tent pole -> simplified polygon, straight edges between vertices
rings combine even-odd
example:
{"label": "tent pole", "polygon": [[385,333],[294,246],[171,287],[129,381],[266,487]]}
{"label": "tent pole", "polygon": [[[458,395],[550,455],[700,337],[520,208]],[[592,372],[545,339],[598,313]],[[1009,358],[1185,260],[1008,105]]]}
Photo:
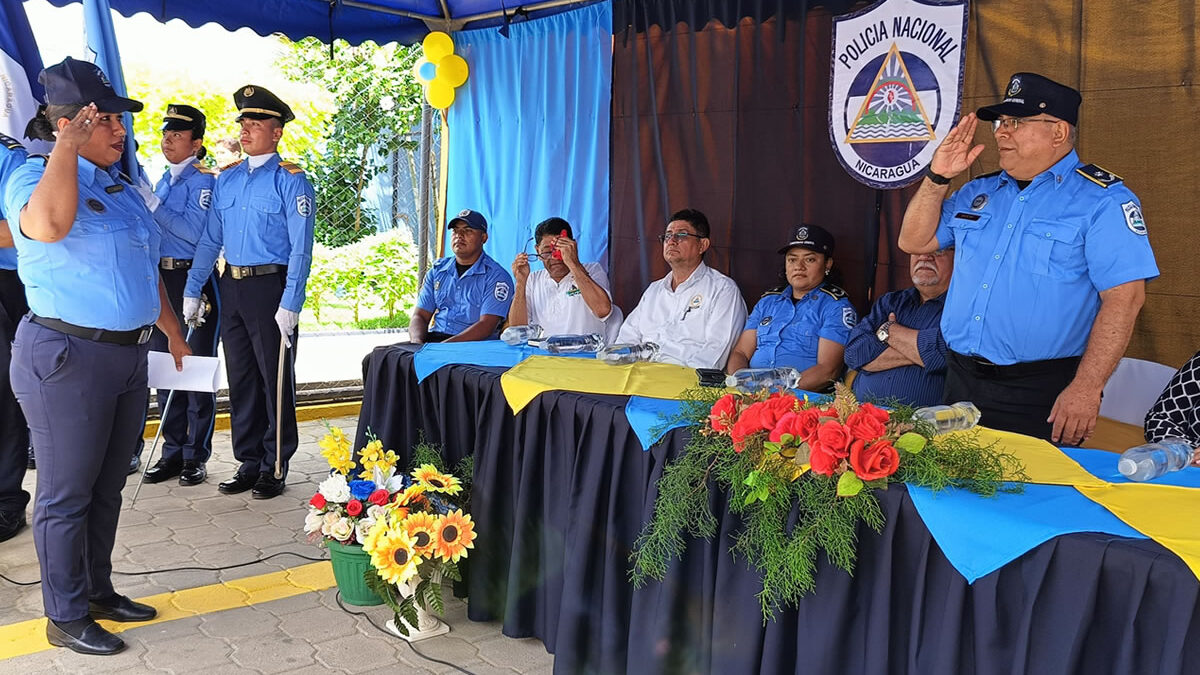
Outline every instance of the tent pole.
{"label": "tent pole", "polygon": [[429,266],[429,236],[433,229],[430,216],[430,206],[429,197],[431,188],[432,114],[432,109],[426,101],[422,105],[421,128],[418,151],[419,161],[419,188],[417,192],[418,254],[418,288],[423,282]]}

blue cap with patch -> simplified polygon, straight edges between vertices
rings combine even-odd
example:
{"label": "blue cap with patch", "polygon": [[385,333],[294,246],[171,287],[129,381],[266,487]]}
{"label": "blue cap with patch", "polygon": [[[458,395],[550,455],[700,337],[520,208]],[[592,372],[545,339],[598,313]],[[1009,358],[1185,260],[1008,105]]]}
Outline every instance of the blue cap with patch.
{"label": "blue cap with patch", "polygon": [[95,103],[98,111],[107,113],[140,112],[143,108],[143,103],[117,95],[108,78],[101,69],[94,64],[67,57],[60,63],[47,67],[39,73],[38,80],[45,88],[45,102],[50,105],[70,105]]}
{"label": "blue cap with patch", "polygon": [[458,215],[448,221],[447,225],[447,229],[452,229],[456,222],[464,222],[469,228],[487,232],[487,222],[484,216],[475,210],[465,209],[458,213]]}
{"label": "blue cap with patch", "polygon": [[777,252],[783,254],[792,248],[799,247],[829,256],[834,250],[834,237],[822,227],[817,225],[803,224],[795,230],[793,239]]}
{"label": "blue cap with patch", "polygon": [[1077,90],[1061,84],[1035,73],[1021,72],[1013,75],[1010,79],[1003,101],[998,104],[982,107],[977,110],[978,118],[985,121],[994,121],[1002,115],[1013,117],[1030,117],[1044,113],[1065,121],[1073,125],[1077,124],[1081,95]]}

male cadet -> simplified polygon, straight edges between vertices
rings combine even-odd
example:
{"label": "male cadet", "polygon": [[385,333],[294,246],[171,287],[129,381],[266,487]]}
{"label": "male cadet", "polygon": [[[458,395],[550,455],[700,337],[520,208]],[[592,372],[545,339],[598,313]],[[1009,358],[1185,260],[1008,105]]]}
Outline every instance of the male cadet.
{"label": "male cadet", "polygon": [[[235,477],[219,484],[219,492],[232,495],[252,489],[253,498],[268,499],[283,493],[288,464],[298,445],[295,411],[294,348],[284,368],[282,416],[276,420],[276,392],[281,345],[291,349],[311,264],[315,206],[314,190],[299,166],[280,159],[276,152],[286,123],[295,118],[290,108],[267,89],[249,84],[233,94],[241,127],[240,144],[248,157],[224,168],[217,180],[206,229],[197,246],[184,293],[184,317],[190,319],[200,314],[200,292],[209,276],[219,250],[224,246],[226,264],[218,285],[221,300],[219,314],[231,399],[231,426],[234,456],[241,463]],[[281,456],[283,479],[273,477],[276,452]],[[276,424],[282,429],[280,447],[276,447]]]}
{"label": "male cadet", "polygon": [[663,278],[650,284],[637,306],[628,316],[618,335],[617,343],[655,342],[660,348],[658,360],[698,368],[723,369],[732,347],[740,335],[747,316],[746,306],[735,281],[704,264],[703,256],[710,246],[710,227],[706,216],[698,210],[685,209],[672,214],[664,235],[659,236],[670,272]]}
{"label": "male cadet", "polygon": [[931,253],[912,255],[910,259],[910,276],[914,287],[888,293],[880,297],[868,315],[851,330],[844,355],[847,366],[858,371],[852,385],[853,392],[862,400],[897,400],[907,405],[924,406],[941,403],[945,384],[946,348],[940,325],[947,291],[953,270],[953,249],[943,249]]}
{"label": "male cadet", "polygon": [[26,525],[25,510],[31,496],[21,488],[26,469],[29,445],[29,432],[24,415],[12,391],[9,375],[12,343],[20,320],[28,311],[24,287],[17,274],[17,252],[3,212],[3,192],[8,176],[26,160],[26,152],[20,143],[8,136],[0,134],[0,542],[12,538]]}
{"label": "male cadet", "polygon": [[495,338],[501,322],[507,314],[512,300],[513,281],[508,272],[482,250],[487,238],[487,222],[483,215],[474,210],[463,210],[446,224],[451,234],[451,247],[454,255],[437,261],[424,280],[410,323],[409,334],[411,343],[475,341]]}
{"label": "male cadet", "polygon": [[[950,284],[941,325],[948,348],[945,401],[972,400],[983,414],[982,424],[1076,446],[1094,431],[1102,389],[1125,350],[1145,293],[1145,281],[1158,275],[1138,200],[1117,176],[1094,165],[1082,165],[1074,149],[1080,94],[1075,90],[1034,73],[1016,73],[1010,80],[1004,101],[965,116],[934,153],[928,173],[907,208],[899,237],[900,248],[914,255],[956,246],[955,274]],[[984,148],[972,144],[978,119],[992,122],[1002,170],[973,179],[947,198],[949,180],[968,168]]]}

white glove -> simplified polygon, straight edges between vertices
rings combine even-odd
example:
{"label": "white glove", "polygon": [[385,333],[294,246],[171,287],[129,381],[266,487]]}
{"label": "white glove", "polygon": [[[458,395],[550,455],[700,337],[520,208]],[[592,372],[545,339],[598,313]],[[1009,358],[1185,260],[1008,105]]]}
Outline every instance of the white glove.
{"label": "white glove", "polygon": [[149,210],[153,213],[158,208],[161,202],[155,194],[152,186],[144,175],[135,183],[134,188],[142,198]]}
{"label": "white glove", "polygon": [[280,306],[275,315],[275,320],[278,326],[285,345],[289,349],[292,345],[291,337],[298,323],[299,313],[288,310]]}
{"label": "white glove", "polygon": [[192,297],[183,297],[182,312],[185,324],[190,325],[199,326],[203,324],[204,320],[200,298]]}

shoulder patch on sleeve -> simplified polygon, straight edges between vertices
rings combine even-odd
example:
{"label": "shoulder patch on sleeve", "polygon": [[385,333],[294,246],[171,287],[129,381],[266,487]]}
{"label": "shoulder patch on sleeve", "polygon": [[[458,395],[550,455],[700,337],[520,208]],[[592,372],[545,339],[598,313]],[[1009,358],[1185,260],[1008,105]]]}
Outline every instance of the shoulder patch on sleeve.
{"label": "shoulder patch on sleeve", "polygon": [[853,329],[856,324],[857,324],[858,320],[856,312],[853,307],[847,306],[842,308],[842,321],[844,326],[848,329]]}
{"label": "shoulder patch on sleeve", "polygon": [[243,163],[244,159],[239,159],[220,167],[220,171],[225,171],[235,167]]}
{"label": "shoulder patch on sleeve", "polygon": [[496,300],[502,302],[506,301],[508,299],[510,291],[508,283],[504,281],[500,281],[495,284],[493,293]]}
{"label": "shoulder patch on sleeve", "polygon": [[203,174],[210,175],[216,175],[215,171],[205,166],[199,162],[195,162],[192,166],[199,172]]}
{"label": "shoulder patch on sleeve", "polygon": [[1077,173],[1094,183],[1102,187],[1106,188],[1123,180],[1121,177],[1094,164],[1089,164],[1076,169]]}
{"label": "shoulder patch on sleeve", "polygon": [[820,291],[825,293],[836,300],[839,300],[847,297],[847,293],[842,289],[834,284],[827,283],[821,286]]}
{"label": "shoulder patch on sleeve", "polygon": [[286,161],[280,161],[279,167],[287,171],[292,174],[301,174],[305,171],[298,165],[292,162],[284,160]]}
{"label": "shoulder patch on sleeve", "polygon": [[1145,236],[1148,232],[1139,205],[1134,201],[1128,201],[1121,205],[1127,226],[1134,234]]}
{"label": "shoulder patch on sleeve", "polygon": [[24,149],[22,144],[17,140],[0,132],[0,145],[1,145],[11,150]]}

